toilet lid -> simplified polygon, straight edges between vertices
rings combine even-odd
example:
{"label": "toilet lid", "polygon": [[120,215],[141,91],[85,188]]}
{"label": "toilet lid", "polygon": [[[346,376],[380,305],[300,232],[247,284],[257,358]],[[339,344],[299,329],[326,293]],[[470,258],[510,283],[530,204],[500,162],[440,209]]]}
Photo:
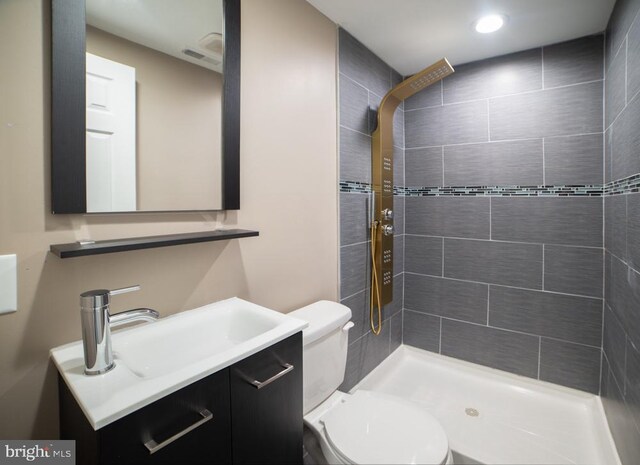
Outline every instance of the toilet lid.
{"label": "toilet lid", "polygon": [[336,452],[349,462],[357,464],[440,464],[445,463],[449,449],[446,434],[436,419],[417,404],[387,395],[365,391],[357,391],[346,400],[333,408],[322,419],[328,440]]}

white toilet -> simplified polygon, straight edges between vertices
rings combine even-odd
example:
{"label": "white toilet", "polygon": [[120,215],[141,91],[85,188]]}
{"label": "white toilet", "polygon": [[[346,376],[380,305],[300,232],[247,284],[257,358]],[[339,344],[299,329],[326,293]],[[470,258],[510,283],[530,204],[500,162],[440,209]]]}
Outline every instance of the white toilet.
{"label": "white toilet", "polygon": [[446,434],[436,419],[418,404],[394,396],[362,390],[349,394],[338,391],[338,386],[344,381],[348,342],[348,331],[354,325],[350,323],[351,311],[345,306],[331,301],[320,301],[290,313],[289,315],[308,322],[309,326],[303,333],[303,363],[304,421],[316,436],[327,461],[333,464],[453,464]]}

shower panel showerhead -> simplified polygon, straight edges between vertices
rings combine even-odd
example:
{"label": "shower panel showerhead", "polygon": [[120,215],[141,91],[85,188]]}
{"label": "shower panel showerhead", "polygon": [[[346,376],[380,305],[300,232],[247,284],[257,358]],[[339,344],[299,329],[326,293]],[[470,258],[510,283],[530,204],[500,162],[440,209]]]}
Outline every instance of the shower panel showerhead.
{"label": "shower panel showerhead", "polygon": [[[372,133],[372,188],[374,195],[373,204],[372,239],[372,286],[371,305],[376,300],[378,308],[391,302],[393,298],[393,155],[393,120],[396,109],[402,101],[451,74],[455,71],[445,57],[439,61],[403,81],[388,92],[382,100],[378,110],[376,130]],[[373,321],[373,306],[370,317]],[[373,323],[372,328],[376,332]]]}

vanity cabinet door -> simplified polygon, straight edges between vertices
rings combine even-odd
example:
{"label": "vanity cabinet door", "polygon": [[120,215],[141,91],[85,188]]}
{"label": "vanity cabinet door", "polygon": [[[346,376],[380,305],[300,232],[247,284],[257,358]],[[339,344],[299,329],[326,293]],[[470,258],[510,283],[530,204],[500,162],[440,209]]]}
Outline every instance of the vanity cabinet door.
{"label": "vanity cabinet door", "polygon": [[302,460],[303,408],[302,373],[302,332],[296,334],[230,367],[233,460],[234,464],[300,464]]}
{"label": "vanity cabinet door", "polygon": [[[220,464],[231,463],[231,426],[229,406],[229,370],[223,370],[163,398],[99,430],[100,464],[160,464],[173,465]],[[156,449],[152,454],[149,448]]]}

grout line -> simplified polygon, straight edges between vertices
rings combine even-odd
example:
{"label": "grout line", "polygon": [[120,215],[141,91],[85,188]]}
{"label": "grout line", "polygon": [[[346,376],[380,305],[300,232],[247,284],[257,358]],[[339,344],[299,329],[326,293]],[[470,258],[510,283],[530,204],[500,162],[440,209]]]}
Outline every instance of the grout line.
{"label": "grout line", "polygon": [[[490,144],[513,142],[520,142],[540,140],[544,138],[538,137],[533,138],[529,137],[528,138],[510,139],[504,139],[485,141],[480,141],[459,143],[439,145],[416,146],[410,147],[406,147],[407,150],[418,150],[430,148],[445,147],[452,147],[473,145]],[[560,138],[577,137],[594,135],[598,135],[602,134],[602,130],[598,132],[582,133],[565,135],[548,137],[549,139],[554,138]],[[640,94],[639,90],[637,94]]]}
{"label": "grout line", "polygon": [[546,186],[546,162],[545,157],[546,159],[545,148],[545,139],[543,136],[542,141],[542,156],[543,182],[543,186]]}
{"label": "grout line", "polygon": [[443,279],[461,282],[489,285],[512,289],[536,292],[547,294],[559,295],[575,297],[593,300],[603,300],[603,297],[597,297],[575,294],[539,289],[521,287],[496,283],[478,281],[448,277],[431,275],[428,274],[405,271],[405,274]]}
{"label": "grout line", "polygon": [[434,105],[404,110],[410,112],[436,108],[456,105],[476,102],[489,99],[496,99],[544,92],[546,91],[566,88],[590,84],[603,81],[604,78],[570,84],[552,87],[548,87],[544,89],[539,89],[507,94],[498,95],[487,97],[464,100],[449,103],[440,105]]}
{"label": "grout line", "polygon": [[349,247],[353,246],[366,244],[370,242],[370,239],[368,239],[365,241],[354,243],[342,245],[340,245],[340,249],[347,247]]}
{"label": "grout line", "polygon": [[[420,237],[431,237],[436,238],[445,237],[448,239],[476,241],[504,243],[515,244],[538,245],[542,245],[542,243],[529,242],[519,241],[512,241],[493,239],[470,238],[450,236],[445,236],[422,234],[405,233],[404,235]],[[603,247],[599,246],[586,246],[572,245],[549,243],[544,243],[547,245],[575,248],[596,249],[600,250]],[[622,261],[618,256],[615,257]]]}
{"label": "grout line", "polygon": [[542,244],[542,290],[545,290],[545,244]]}
{"label": "grout line", "polygon": [[489,321],[490,303],[490,289],[491,285],[490,285],[488,286],[487,287],[487,312],[486,325],[489,326]]}
{"label": "grout line", "polygon": [[541,342],[542,336],[539,337],[538,357],[538,362],[537,379],[540,379],[540,373],[541,355]]}
{"label": "grout line", "polygon": [[442,250],[441,257],[441,276],[443,277],[445,276],[444,271],[445,267],[444,242],[445,238],[443,236],[441,241],[442,247],[441,245]]}
{"label": "grout line", "polygon": [[338,126],[342,129],[345,129],[354,133],[355,133],[366,136],[366,137],[371,138],[371,135],[362,132],[345,126],[343,125]]}
{"label": "grout line", "polygon": [[493,197],[489,196],[489,238],[490,242],[492,238],[492,198]]}
{"label": "grout line", "polygon": [[595,349],[601,349],[600,347],[588,344],[571,341],[549,336],[515,330],[507,328],[495,326],[487,326],[483,324],[465,320],[458,319],[431,313],[423,311],[419,311],[408,308],[405,308],[405,311],[439,318],[442,320],[447,320],[485,328],[534,337],[543,337],[550,340],[562,342]]}

